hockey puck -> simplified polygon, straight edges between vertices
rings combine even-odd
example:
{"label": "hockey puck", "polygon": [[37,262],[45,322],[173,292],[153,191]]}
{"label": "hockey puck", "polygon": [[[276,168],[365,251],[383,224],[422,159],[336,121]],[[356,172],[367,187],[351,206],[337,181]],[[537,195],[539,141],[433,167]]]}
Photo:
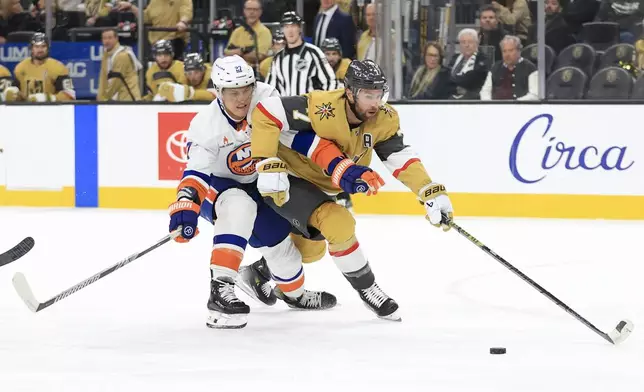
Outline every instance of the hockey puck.
{"label": "hockey puck", "polygon": [[506,348],[502,347],[493,347],[489,349],[490,353],[491,354],[506,354]]}

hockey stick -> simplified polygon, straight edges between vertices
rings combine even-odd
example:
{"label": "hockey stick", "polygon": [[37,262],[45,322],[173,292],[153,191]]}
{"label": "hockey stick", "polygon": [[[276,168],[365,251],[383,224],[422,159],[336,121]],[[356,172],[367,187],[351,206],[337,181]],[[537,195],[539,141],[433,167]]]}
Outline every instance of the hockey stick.
{"label": "hockey stick", "polygon": [[27,237],[11,249],[4,253],[0,254],[0,266],[8,264],[17,260],[22,257],[27,253],[34,247],[35,243],[34,239],[31,237]]}
{"label": "hockey stick", "polygon": [[38,312],[71,295],[110,274],[168,242],[176,237],[181,233],[181,229],[177,229],[164,237],[153,245],[142,251],[134,254],[106,269],[75,285],[42,303],[36,299],[24,275],[19,272],[14,274],[12,281],[15,289],[20,297],[31,311]]}
{"label": "hockey stick", "polygon": [[447,224],[482,250],[503,265],[557,305],[604,339],[609,342],[616,345],[624,341],[630,334],[633,330],[634,326],[632,322],[628,320],[623,320],[619,322],[615,328],[608,334],[600,330],[595,326],[571,308],[548,291],[519,270],[474,237],[450,219],[445,215],[443,215],[443,222]]}

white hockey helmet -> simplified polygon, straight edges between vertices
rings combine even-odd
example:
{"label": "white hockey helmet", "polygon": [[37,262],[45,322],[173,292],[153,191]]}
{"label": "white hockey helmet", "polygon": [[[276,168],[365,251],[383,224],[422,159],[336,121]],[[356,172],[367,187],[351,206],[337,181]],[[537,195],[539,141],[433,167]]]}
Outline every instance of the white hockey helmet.
{"label": "white hockey helmet", "polygon": [[222,90],[225,88],[235,88],[244,87],[255,83],[256,82],[254,70],[243,58],[237,55],[233,55],[219,58],[215,61],[212,69],[211,78],[219,96],[221,96]]}

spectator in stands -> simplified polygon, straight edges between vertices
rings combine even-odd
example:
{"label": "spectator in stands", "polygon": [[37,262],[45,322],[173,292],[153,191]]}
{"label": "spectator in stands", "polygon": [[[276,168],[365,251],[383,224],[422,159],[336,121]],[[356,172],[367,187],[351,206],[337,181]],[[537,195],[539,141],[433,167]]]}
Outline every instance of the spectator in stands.
{"label": "spectator in stands", "polygon": [[376,8],[374,3],[370,3],[365,8],[365,22],[367,26],[367,30],[362,33],[357,45],[357,59],[362,60],[369,59],[379,63],[378,59],[376,59],[377,33],[376,29],[377,25],[376,14]]}
{"label": "spectator in stands", "polygon": [[489,69],[489,60],[484,54],[478,51],[479,44],[476,30],[467,28],[460,31],[458,35],[460,54],[453,57],[449,68],[451,69],[450,74],[452,83],[455,85],[456,90],[451,98],[456,99],[480,99],[480,90],[484,83]]}
{"label": "spectator in stands", "polygon": [[23,8],[19,0],[0,0],[0,44],[4,43],[9,33],[17,31],[37,31],[43,27],[35,18],[28,13],[25,13]]}
{"label": "spectator in stands", "polygon": [[343,51],[337,38],[326,38],[322,43],[320,47],[324,54],[329,64],[335,73],[335,76],[338,84],[337,88],[343,87],[343,81],[349,66],[352,60],[347,58],[343,58]]}
{"label": "spectator in stands", "polygon": [[[116,26],[123,18],[132,22],[137,21],[138,8],[128,1],[116,1],[113,3],[102,0],[86,0],[85,11],[87,17],[86,24],[88,26],[105,27]],[[129,13],[130,15],[124,18],[122,14]]]}
{"label": "spectator in stands", "polygon": [[420,66],[413,76],[409,93],[409,97],[413,99],[448,99],[453,93],[453,85],[450,76],[449,68],[443,67],[444,51],[440,44],[436,42],[429,42],[425,45],[424,52],[424,64]]}
{"label": "spectator in stands", "polygon": [[503,26],[499,24],[495,8],[491,5],[486,5],[480,9],[480,20],[479,41],[481,46],[485,46],[490,50],[485,53],[495,61],[499,61],[502,57],[499,45],[501,41],[507,34]]}
{"label": "spectator in stands", "polygon": [[352,0],[350,9],[349,13],[352,17],[355,25],[360,34],[368,29],[368,25],[366,23],[366,6],[374,1],[372,0]]}
{"label": "spectator in stands", "polygon": [[522,46],[519,37],[508,35],[502,40],[501,45],[503,57],[503,62],[497,62],[491,69],[481,90],[481,100],[514,100],[523,101],[538,100],[538,74],[536,66],[528,60],[521,57],[521,50]]}
{"label": "spectator in stands", "polygon": [[142,65],[137,58],[130,47],[120,45],[117,30],[116,28],[112,28],[102,31],[102,43],[104,51],[102,56],[97,97],[97,101],[137,101],[141,100],[141,94],[139,84],[139,76],[138,72],[142,69]]}
{"label": "spectator in stands", "polygon": [[566,22],[574,34],[579,34],[582,30],[584,23],[591,22],[595,19],[600,4],[598,0],[567,0],[567,3],[561,3],[562,6]]}
{"label": "spectator in stands", "polygon": [[273,36],[272,40],[273,44],[269,52],[267,57],[260,63],[259,70],[261,76],[263,80],[266,80],[272,64],[273,56],[284,48],[286,44],[284,33],[279,29]]}
{"label": "spectator in stands", "polygon": [[521,39],[523,44],[527,43],[528,31],[528,27],[532,24],[530,11],[526,0],[500,0],[491,2],[492,6],[497,10],[499,21],[505,25],[512,26],[514,31],[513,33]]}
{"label": "spectator in stands", "polygon": [[245,21],[233,31],[226,48],[224,51],[225,56],[237,55],[241,56],[246,62],[257,70],[259,69],[259,64],[268,56],[268,52],[271,46],[272,35],[270,30],[259,21],[262,14],[262,4],[260,0],[246,0],[244,4],[244,11]]}
{"label": "spectator in stands", "polygon": [[336,3],[336,0],[321,0],[321,11],[317,16],[315,20],[314,31],[315,31],[314,42],[316,46],[321,47],[323,41],[327,38],[337,38],[340,44],[345,57],[354,59],[355,55],[356,33],[355,26],[351,17],[346,13],[341,11]]}
{"label": "spectator in stands", "polygon": [[620,27],[620,41],[626,43],[634,44],[636,39],[632,31],[633,27],[638,23],[641,23],[644,18],[644,0],[602,0],[599,10],[596,17],[597,21],[618,23]]}
{"label": "spectator in stands", "polygon": [[174,27],[178,31],[166,32],[149,32],[149,41],[152,45],[161,40],[167,40],[172,43],[174,56],[175,60],[182,60],[186,42],[189,36],[186,31],[193,17],[193,5],[192,0],[150,0],[144,12],[144,24],[150,24],[154,27]]}

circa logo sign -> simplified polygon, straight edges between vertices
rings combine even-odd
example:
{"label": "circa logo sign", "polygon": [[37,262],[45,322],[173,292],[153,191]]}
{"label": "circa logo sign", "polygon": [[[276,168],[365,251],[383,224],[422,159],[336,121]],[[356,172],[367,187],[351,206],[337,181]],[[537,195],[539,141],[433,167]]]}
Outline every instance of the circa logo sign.
{"label": "circa logo sign", "polygon": [[[509,167],[514,178],[525,184],[533,184],[541,181],[547,177],[549,171],[559,168],[572,171],[580,169],[590,171],[596,170],[613,171],[626,171],[636,163],[628,155],[628,147],[616,145],[605,147],[601,147],[593,145],[574,145],[559,139],[550,131],[555,118],[550,114],[540,114],[528,121],[519,131],[516,135],[511,146],[509,157]],[[524,146],[526,135],[533,133],[538,133],[547,144],[544,150],[538,170],[540,174],[532,178],[528,178],[524,170],[525,161],[520,161],[518,157],[519,148]],[[534,165],[530,169],[533,174],[535,170]]]}

